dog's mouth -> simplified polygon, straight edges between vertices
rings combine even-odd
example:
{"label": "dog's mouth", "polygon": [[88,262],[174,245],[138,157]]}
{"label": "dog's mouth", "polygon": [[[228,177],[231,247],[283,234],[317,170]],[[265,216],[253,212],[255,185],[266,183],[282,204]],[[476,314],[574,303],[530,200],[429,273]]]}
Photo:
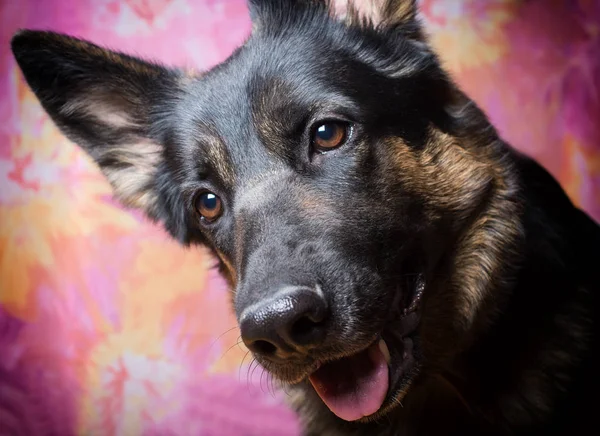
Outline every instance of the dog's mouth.
{"label": "dog's mouth", "polygon": [[322,400],[335,415],[347,421],[355,421],[374,414],[382,407],[389,390],[390,385],[389,366],[392,360],[387,346],[384,339],[380,339],[365,350],[352,356],[322,365],[317,371],[310,375],[309,380]]}
{"label": "dog's mouth", "polygon": [[385,329],[368,347],[355,354],[322,364],[309,377],[310,382],[319,396],[328,408],[338,417],[347,421],[372,420],[393,406],[402,392],[406,390],[416,371],[417,356],[414,338],[420,319],[419,310],[425,282],[419,278],[407,306],[389,328]]}

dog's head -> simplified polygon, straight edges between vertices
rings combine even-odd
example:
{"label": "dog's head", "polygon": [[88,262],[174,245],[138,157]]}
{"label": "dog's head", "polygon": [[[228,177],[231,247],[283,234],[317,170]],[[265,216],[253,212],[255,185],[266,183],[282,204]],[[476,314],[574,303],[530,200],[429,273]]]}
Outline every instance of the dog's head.
{"label": "dog's head", "polygon": [[[494,218],[479,219],[494,206],[491,199],[507,186],[497,168],[496,134],[479,110],[452,85],[425,41],[411,0],[372,1],[366,9],[318,0],[250,0],[253,34],[228,60],[204,74],[191,74],[150,63],[59,34],[23,31],[14,36],[11,47],[27,81],[57,125],[95,159],[124,204],[142,209],[183,243],[205,243],[214,250],[232,286],[233,300],[243,339],[258,361],[281,381],[295,384],[310,381],[333,413],[346,420],[370,419],[386,413],[400,400],[421,371],[432,370],[464,347],[486,296],[478,294],[479,281],[493,278],[495,257],[489,254]],[[487,262],[483,273],[469,265]]]}

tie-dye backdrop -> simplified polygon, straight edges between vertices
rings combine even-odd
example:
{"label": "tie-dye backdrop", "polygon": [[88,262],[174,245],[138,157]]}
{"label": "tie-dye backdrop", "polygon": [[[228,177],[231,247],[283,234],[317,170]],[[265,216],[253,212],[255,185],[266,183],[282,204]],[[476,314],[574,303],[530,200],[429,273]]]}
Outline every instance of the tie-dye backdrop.
{"label": "tie-dye backdrop", "polygon": [[[298,435],[296,418],[286,409],[261,370],[249,365],[228,307],[228,293],[223,281],[210,268],[211,260],[202,249],[184,250],[169,240],[165,233],[133,212],[124,210],[111,199],[109,187],[95,166],[52,125],[24,83],[9,52],[9,36],[19,27],[48,28],[81,36],[106,45],[180,65],[208,67],[225,58],[247,35],[250,29],[245,0],[0,0],[0,435]],[[422,12],[436,48],[461,85],[485,109],[507,140],[540,160],[559,179],[575,202],[600,219],[600,0],[421,0]]]}

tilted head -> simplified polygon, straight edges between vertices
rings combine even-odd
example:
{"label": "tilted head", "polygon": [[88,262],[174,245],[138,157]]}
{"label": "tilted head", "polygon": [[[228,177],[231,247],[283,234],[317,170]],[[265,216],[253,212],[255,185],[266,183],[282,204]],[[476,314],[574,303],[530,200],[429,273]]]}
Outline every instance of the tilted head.
{"label": "tilted head", "polygon": [[[233,300],[243,339],[260,363],[282,382],[309,386],[308,379],[334,414],[348,421],[373,419],[393,409],[419,377],[440,368],[471,340],[478,309],[488,303],[481,290],[495,277],[495,257],[507,244],[495,244],[496,224],[513,209],[496,210],[495,199],[511,189],[497,162],[501,160],[496,134],[480,111],[453,86],[423,38],[412,0],[375,1],[367,10],[320,0],[250,0],[253,34],[228,60],[204,74],[192,75],[108,50],[63,35],[23,30],[14,37],[11,47],[27,81],[57,125],[95,159],[124,204],[142,209],[183,243],[206,244],[214,250],[232,286]],[[487,268],[471,268],[484,261]]]}

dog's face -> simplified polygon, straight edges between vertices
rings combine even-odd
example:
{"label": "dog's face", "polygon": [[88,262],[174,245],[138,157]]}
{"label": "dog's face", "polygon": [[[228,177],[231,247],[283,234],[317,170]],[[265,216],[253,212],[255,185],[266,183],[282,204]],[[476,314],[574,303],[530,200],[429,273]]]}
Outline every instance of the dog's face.
{"label": "dog's face", "polygon": [[255,30],[245,45],[215,69],[198,75],[168,69],[57,34],[22,31],[13,40],[13,51],[30,85],[58,126],[96,160],[124,203],[144,210],[161,223],[181,242],[206,244],[214,250],[232,286],[233,302],[244,341],[261,364],[281,381],[294,384],[310,381],[329,408],[344,420],[370,419],[384,414],[400,400],[420,371],[436,365],[436,357],[453,352],[447,341],[451,334],[465,333],[469,319],[462,296],[458,300],[436,289],[435,278],[448,274],[448,259],[457,256],[453,248],[471,217],[484,205],[494,174],[464,131],[492,132],[483,118],[449,82],[421,36],[412,1],[386,1],[368,11],[349,10],[343,19],[325,1],[253,1],[249,2]]}

